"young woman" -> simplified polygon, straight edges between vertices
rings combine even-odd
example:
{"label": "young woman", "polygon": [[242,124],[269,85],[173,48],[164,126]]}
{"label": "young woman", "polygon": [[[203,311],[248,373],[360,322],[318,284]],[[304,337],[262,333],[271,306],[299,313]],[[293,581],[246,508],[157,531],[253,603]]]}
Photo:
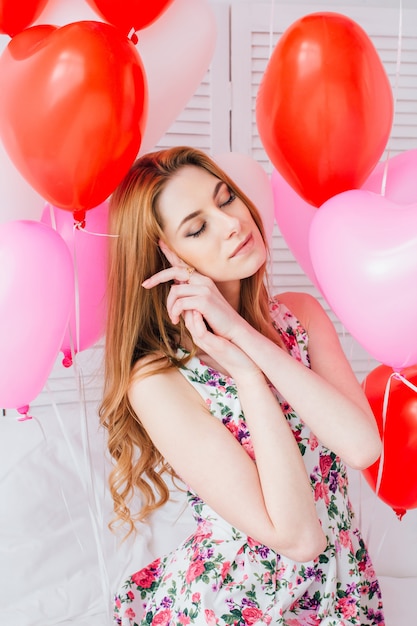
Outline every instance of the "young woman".
{"label": "young woman", "polygon": [[[196,531],[175,550],[132,575],[115,598],[115,623],[124,625],[261,624],[346,626],[384,623],[379,585],[348,501],[346,464],[361,470],[379,457],[381,443],[370,408],[340,346],[334,327],[317,301],[306,294],[286,293],[270,298],[264,281],[267,253],[261,218],[251,202],[207,155],[194,149],[182,147],[145,155],[137,161],[111,198],[110,232],[116,234],[110,256],[105,391],[100,417],[108,431],[108,446],[115,463],[110,482],[117,519],[133,530],[136,521],[143,521],[169,498],[164,471],[184,481],[196,523]],[[143,509],[131,513],[128,501],[136,488],[143,493]]]}

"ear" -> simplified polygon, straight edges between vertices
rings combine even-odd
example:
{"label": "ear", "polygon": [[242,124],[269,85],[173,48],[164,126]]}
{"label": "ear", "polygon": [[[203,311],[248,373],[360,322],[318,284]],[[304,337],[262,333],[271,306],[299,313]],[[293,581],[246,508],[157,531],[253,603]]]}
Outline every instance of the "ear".
{"label": "ear", "polygon": [[161,238],[158,242],[158,245],[170,264],[173,266],[178,266],[183,267],[187,265],[184,262],[174,251],[170,249],[164,241]]}

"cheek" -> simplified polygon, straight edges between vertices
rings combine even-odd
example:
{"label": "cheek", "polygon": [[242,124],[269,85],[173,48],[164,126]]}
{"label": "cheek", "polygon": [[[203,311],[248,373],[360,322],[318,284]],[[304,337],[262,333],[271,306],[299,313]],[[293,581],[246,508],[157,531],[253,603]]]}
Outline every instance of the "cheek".
{"label": "cheek", "polygon": [[177,255],[184,262],[189,266],[196,268],[200,273],[204,269],[208,269],[213,262],[214,256],[208,247],[204,242],[198,242],[198,238],[192,240],[191,244],[185,245],[180,244],[176,247],[175,251]]}
{"label": "cheek", "polygon": [[194,265],[197,269],[199,266],[202,273],[209,273],[213,269],[217,267],[221,264],[221,258],[218,247],[207,246],[200,244],[197,252],[193,254]]}

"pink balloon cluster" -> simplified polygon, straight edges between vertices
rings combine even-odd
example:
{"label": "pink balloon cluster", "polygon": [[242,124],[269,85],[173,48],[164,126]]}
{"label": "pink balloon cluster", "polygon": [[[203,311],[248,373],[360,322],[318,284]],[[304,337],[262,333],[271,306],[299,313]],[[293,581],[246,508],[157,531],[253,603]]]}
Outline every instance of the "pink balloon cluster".
{"label": "pink balloon cluster", "polygon": [[289,247],[305,272],[321,291],[332,309],[351,334],[375,359],[398,370],[417,363],[417,291],[414,287],[417,282],[417,150],[410,150],[378,164],[361,189],[345,191],[329,199],[317,210],[295,193],[275,170],[271,179],[274,196],[274,209],[277,223]]}

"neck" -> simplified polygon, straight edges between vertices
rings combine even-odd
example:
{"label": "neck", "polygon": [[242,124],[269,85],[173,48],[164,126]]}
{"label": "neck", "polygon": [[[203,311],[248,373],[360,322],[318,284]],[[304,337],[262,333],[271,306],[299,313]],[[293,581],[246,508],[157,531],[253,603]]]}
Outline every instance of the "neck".
{"label": "neck", "polygon": [[227,282],[220,282],[216,283],[217,288],[228,303],[236,310],[238,310],[240,305],[240,300],[241,284],[239,280],[235,281]]}

